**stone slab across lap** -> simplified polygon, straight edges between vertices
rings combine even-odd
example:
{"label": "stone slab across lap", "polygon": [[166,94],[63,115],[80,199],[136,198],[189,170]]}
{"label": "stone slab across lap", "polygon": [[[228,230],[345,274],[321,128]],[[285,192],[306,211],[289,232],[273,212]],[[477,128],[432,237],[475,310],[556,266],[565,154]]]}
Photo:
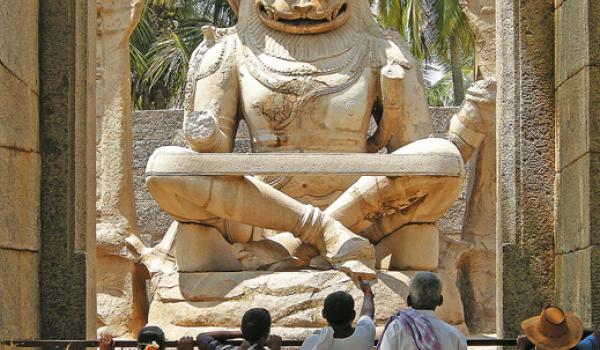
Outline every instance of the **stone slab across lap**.
{"label": "stone slab across lap", "polygon": [[332,154],[298,153],[214,154],[206,154],[196,153],[183,148],[165,147],[156,151],[147,164],[146,174],[150,176],[170,176],[175,175],[184,176],[219,175],[294,175],[298,174],[333,175],[367,175],[408,176],[426,175],[455,177],[463,175],[462,161],[454,155],[403,154],[386,155],[380,154]]}

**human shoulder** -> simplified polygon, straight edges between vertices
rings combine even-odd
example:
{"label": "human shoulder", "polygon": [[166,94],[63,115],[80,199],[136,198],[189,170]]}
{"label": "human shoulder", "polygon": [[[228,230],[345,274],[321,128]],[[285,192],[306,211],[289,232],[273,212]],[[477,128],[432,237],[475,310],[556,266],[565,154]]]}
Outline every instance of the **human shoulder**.
{"label": "human shoulder", "polygon": [[303,350],[309,350],[314,348],[320,337],[320,330],[316,330],[304,340],[300,348],[298,349]]}

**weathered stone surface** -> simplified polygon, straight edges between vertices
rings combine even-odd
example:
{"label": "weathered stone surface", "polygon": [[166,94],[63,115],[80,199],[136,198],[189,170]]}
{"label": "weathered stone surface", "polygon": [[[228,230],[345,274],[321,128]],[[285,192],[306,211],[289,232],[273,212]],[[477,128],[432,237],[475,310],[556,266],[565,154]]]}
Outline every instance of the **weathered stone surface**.
{"label": "weathered stone surface", "polygon": [[30,152],[37,152],[39,136],[38,97],[34,91],[5,67],[0,64],[0,147],[11,147]]}
{"label": "weathered stone surface", "polygon": [[2,189],[0,199],[0,247],[17,249],[38,250],[40,243],[39,239],[40,187],[40,158],[38,153],[24,152],[0,147],[0,189]]}
{"label": "weathered stone surface", "polygon": [[552,48],[554,44],[554,3],[545,1],[500,0],[497,7],[497,30],[499,96],[497,134],[502,136],[498,140],[498,193],[497,209],[498,247],[502,247],[498,281],[498,305],[503,307],[499,311],[499,336],[510,337],[519,335],[519,321],[536,313],[545,305],[554,301],[554,207],[555,149],[554,54]]}
{"label": "weathered stone surface", "polygon": [[557,303],[567,310],[575,312],[584,322],[584,327],[590,327],[597,326],[598,318],[593,319],[593,314],[595,314],[593,307],[598,304],[598,292],[592,288],[597,287],[598,279],[593,273],[598,271],[595,265],[598,264],[600,256],[600,246],[596,245],[579,250],[564,254],[560,254],[556,256],[556,271],[557,285],[561,287],[557,289]]}
{"label": "weathered stone surface", "polygon": [[557,217],[556,250],[557,254],[564,254],[586,248],[593,244],[600,244],[600,230],[597,225],[600,221],[600,204],[598,200],[600,181],[600,155],[595,153],[588,153],[564,169],[559,175],[557,181]]}
{"label": "weathered stone surface", "polygon": [[0,64],[10,71],[30,89],[34,92],[38,92],[38,72],[36,68],[38,65],[38,0],[24,0],[22,1],[4,1],[0,2],[0,40]]}
{"label": "weathered stone surface", "polygon": [[[275,273],[261,272],[173,274],[155,276],[154,281],[158,285],[150,311],[149,322],[161,326],[165,331],[168,337],[175,338],[184,334],[194,335],[203,330],[218,328],[232,328],[239,327],[242,314],[251,307],[264,307],[272,311],[274,331],[293,339],[302,339],[316,327],[325,326],[325,321],[321,316],[322,303],[327,295],[334,291],[345,290],[355,297],[357,313],[362,305],[362,294],[346,274],[335,271],[308,271]],[[405,299],[408,292],[408,281],[415,272],[380,272],[377,282],[373,286],[376,308],[376,322],[381,330],[390,315],[399,308],[406,307]],[[465,331],[460,295],[453,281],[448,275],[441,273],[440,277],[444,285],[444,305],[437,310],[438,316]],[[183,288],[186,298],[182,296],[179,288]]]}
{"label": "weathered stone surface", "polygon": [[[39,335],[39,300],[38,277],[38,252],[12,250],[0,248],[0,280],[2,284],[0,291],[0,333],[3,339],[36,339]],[[6,346],[0,345],[0,349],[5,350]]]}
{"label": "weathered stone surface", "polygon": [[600,4],[594,0],[581,0],[579,1],[565,1],[560,3],[556,10],[556,23],[557,27],[556,44],[556,63],[558,67],[556,81],[557,86],[561,85],[585,66],[596,65],[600,64]]}
{"label": "weathered stone surface", "polygon": [[566,81],[556,91],[558,127],[557,138],[559,156],[556,163],[557,171],[561,171],[567,166],[575,161],[587,152],[600,152],[600,91],[598,87],[600,83],[600,67],[585,67]]}

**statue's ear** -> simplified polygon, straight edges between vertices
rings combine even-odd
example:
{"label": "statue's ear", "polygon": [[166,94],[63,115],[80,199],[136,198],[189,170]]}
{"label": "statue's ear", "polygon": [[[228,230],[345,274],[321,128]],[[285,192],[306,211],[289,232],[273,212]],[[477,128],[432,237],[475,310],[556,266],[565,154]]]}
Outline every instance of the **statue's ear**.
{"label": "statue's ear", "polygon": [[238,16],[239,8],[239,4],[241,0],[227,0],[230,6],[234,12],[236,16]]}

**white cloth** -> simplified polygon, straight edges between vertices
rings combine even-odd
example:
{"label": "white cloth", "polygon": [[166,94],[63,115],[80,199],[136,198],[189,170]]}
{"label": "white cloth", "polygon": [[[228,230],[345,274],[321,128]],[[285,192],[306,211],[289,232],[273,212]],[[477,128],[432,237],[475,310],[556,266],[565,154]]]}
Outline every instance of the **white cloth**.
{"label": "white cloth", "polygon": [[[441,350],[467,350],[467,345],[465,337],[455,328],[436,317],[434,312],[429,310],[416,310],[426,316],[432,325],[433,330],[441,345]],[[380,342],[380,350],[418,350],[414,340],[410,334],[406,331],[398,321],[393,321],[388,327]]]}
{"label": "white cloth", "polygon": [[354,332],[350,337],[341,339],[339,338],[333,338],[333,330],[329,327],[316,331],[305,340],[299,350],[369,350],[373,347],[376,328],[372,319],[368,316],[362,316],[357,323]]}

